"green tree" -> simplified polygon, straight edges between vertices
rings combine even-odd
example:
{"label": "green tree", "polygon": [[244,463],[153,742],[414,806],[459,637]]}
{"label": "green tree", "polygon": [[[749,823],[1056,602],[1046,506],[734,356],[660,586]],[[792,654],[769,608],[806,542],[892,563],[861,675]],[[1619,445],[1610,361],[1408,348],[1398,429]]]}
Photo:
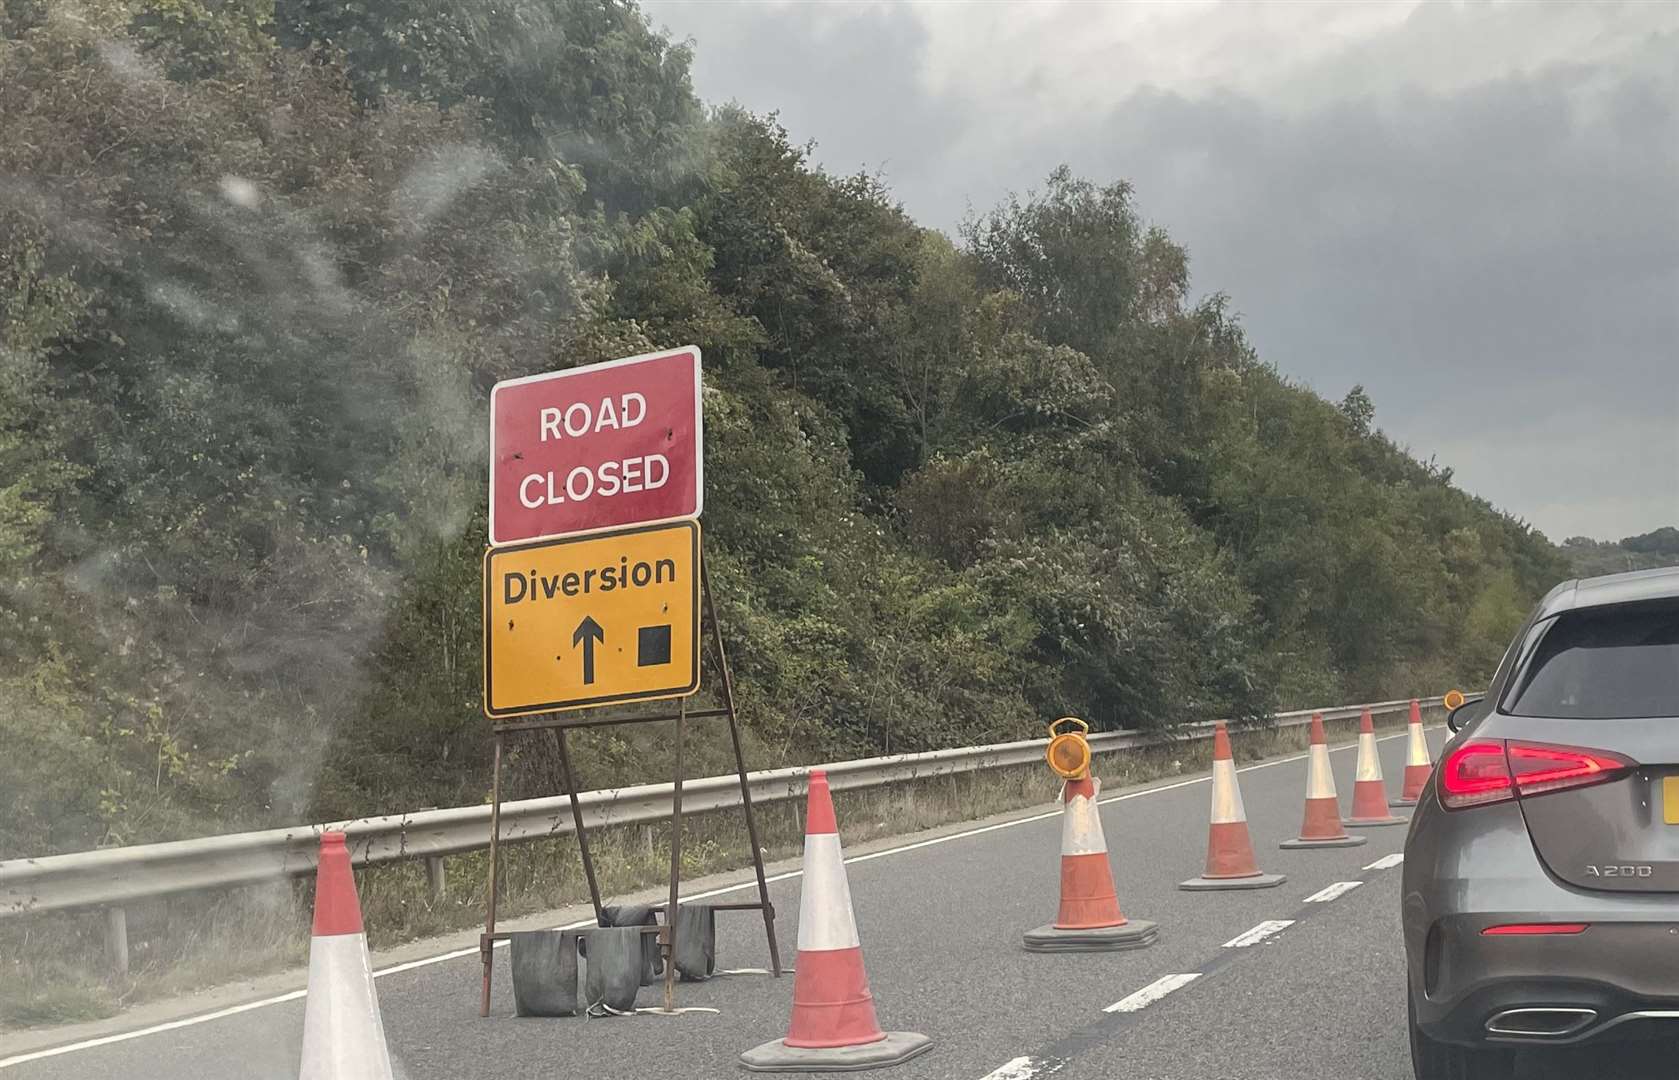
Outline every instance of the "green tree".
{"label": "green tree", "polygon": [[613,211],[647,212],[659,199],[692,184],[703,165],[702,111],[690,85],[688,47],[657,34],[634,4],[618,0],[512,0],[492,5],[465,5],[434,0],[382,0],[378,3],[344,3],[337,0],[275,0],[274,11],[282,41],[292,45],[321,44],[345,52],[352,80],[363,100],[382,101],[395,93],[449,107],[481,101],[488,130],[512,156],[574,167],[587,179],[589,196]]}

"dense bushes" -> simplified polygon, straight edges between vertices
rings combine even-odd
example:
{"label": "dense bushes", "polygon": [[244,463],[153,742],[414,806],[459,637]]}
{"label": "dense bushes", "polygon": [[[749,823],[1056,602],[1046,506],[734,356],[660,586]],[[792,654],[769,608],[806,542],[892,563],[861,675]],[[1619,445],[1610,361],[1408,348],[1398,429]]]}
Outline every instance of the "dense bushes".
{"label": "dense bushes", "polygon": [[[1187,253],[1143,221],[1128,189],[1052,172],[1044,188],[969,223],[959,244],[913,224],[875,178],[824,175],[771,119],[700,108],[687,82],[687,50],[654,34],[633,6],[608,0],[523,0],[472,11],[414,0],[364,5],[52,0],[0,10],[0,492],[0,854],[14,855],[483,798],[488,737],[478,706],[485,392],[496,379],[693,341],[707,354],[707,541],[756,759],[766,763],[1018,737],[1069,711],[1105,726],[1152,726],[1332,698],[1420,692],[1482,676],[1527,603],[1566,570],[1550,544],[1386,441],[1361,390],[1335,406],[1294,385],[1255,356],[1220,298],[1190,302]],[[627,727],[581,740],[582,772],[592,785],[636,778],[666,761],[658,734]],[[515,791],[550,787],[554,764],[536,740],[515,759]]]}

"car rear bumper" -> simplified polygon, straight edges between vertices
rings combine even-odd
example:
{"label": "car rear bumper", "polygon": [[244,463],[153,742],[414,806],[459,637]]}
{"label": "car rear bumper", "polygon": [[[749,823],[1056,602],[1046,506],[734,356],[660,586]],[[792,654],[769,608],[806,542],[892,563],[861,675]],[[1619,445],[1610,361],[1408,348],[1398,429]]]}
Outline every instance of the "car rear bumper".
{"label": "car rear bumper", "polygon": [[1577,936],[1483,936],[1481,930],[1490,925],[1553,920],[1530,912],[1455,917],[1438,921],[1433,931],[1438,937],[1425,951],[1422,994],[1417,995],[1417,1022],[1436,1040],[1465,1044],[1576,1043],[1599,1038],[1679,1033],[1679,923],[1594,923]]}
{"label": "car rear bumper", "polygon": [[[1554,878],[1539,861],[1515,803],[1448,814],[1434,800],[1431,785],[1418,809],[1407,844],[1404,873],[1403,916],[1411,996],[1420,1028],[1437,1041],[1469,1045],[1556,1044],[1679,1032],[1679,894],[1601,892],[1576,888]],[[1528,923],[1585,923],[1587,930],[1571,935],[1483,935],[1487,927]],[[1503,1014],[1524,1009],[1578,1010],[1571,1015]]]}

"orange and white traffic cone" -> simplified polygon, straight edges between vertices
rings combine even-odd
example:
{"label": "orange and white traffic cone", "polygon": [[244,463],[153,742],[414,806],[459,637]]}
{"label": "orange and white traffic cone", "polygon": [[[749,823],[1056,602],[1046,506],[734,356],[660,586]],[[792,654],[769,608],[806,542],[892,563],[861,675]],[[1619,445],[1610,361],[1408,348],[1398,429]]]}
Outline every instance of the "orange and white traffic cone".
{"label": "orange and white traffic cone", "polygon": [[881,1031],[866,977],[835,814],[825,771],[813,770],[809,777],[803,871],[792,1014],[787,1036],[742,1053],[739,1060],[745,1070],[757,1072],[815,1072],[860,1070],[896,1065],[929,1050],[933,1044],[925,1034]]}
{"label": "orange and white traffic cone", "polygon": [[1206,864],[1203,876],[1179,883],[1179,889],[1195,891],[1268,888],[1280,885],[1287,879],[1282,874],[1263,874],[1257,865],[1238,782],[1231,746],[1225,721],[1215,723],[1210,825]]}
{"label": "orange and white traffic cone", "polygon": [[1157,924],[1146,920],[1128,920],[1119,908],[1097,800],[1101,783],[1087,774],[1063,782],[1063,819],[1059,909],[1055,922],[1024,934],[1024,948],[1034,952],[1103,951],[1145,947],[1157,938]]}
{"label": "orange and white traffic cone", "polygon": [[1407,727],[1407,758],[1400,797],[1390,801],[1390,806],[1401,807],[1416,806],[1432,770],[1432,762],[1421,720],[1419,702],[1414,698],[1410,704],[1410,714]]}
{"label": "orange and white traffic cone", "polygon": [[1311,720],[1307,786],[1303,826],[1298,838],[1281,842],[1282,849],[1359,846],[1368,842],[1366,837],[1348,835],[1340,818],[1338,801],[1321,714],[1314,714]]}
{"label": "orange and white traffic cone", "polygon": [[384,1034],[358,898],[343,832],[324,832],[321,837],[303,1031],[300,1080],[392,1080],[393,1070]]}
{"label": "orange and white traffic cone", "polygon": [[1365,707],[1361,716],[1352,810],[1346,824],[1356,827],[1376,827],[1406,824],[1410,818],[1394,816],[1390,813],[1370,711]]}

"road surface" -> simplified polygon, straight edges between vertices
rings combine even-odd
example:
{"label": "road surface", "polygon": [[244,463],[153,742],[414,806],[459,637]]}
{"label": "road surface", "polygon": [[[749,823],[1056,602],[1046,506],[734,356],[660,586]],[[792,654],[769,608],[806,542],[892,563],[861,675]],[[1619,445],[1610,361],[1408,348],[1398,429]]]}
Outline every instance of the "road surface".
{"label": "road surface", "polygon": [[[878,1075],[909,1080],[1133,1080],[1410,1080],[1397,894],[1404,827],[1362,830],[1364,847],[1297,852],[1276,849],[1300,824],[1305,764],[1293,758],[1242,769],[1241,784],[1262,869],[1289,875],[1280,888],[1247,892],[1183,893],[1175,883],[1198,874],[1205,850],[1208,788],[1204,775],[1106,795],[1102,817],[1126,914],[1159,922],[1160,939],[1144,951],[1046,956],[1022,951],[1021,933],[1049,921],[1056,906],[1060,822],[1044,809],[861,847],[850,858],[849,877],[872,989],[883,1027],[924,1032],[936,1040],[932,1053]],[[739,1052],[785,1033],[792,981],[747,974],[681,987],[679,1004],[719,1011],[597,1019],[514,1019],[504,952],[500,952],[493,1017],[479,1019],[476,956],[468,955],[387,972],[377,981],[390,1046],[407,1080],[675,1080],[736,1076]],[[303,1003],[295,998],[145,1035],[9,1064],[0,1046],[0,1080],[290,1080],[296,1076]],[[1524,1063],[1524,1078],[1663,1077],[1671,1073],[1634,1054],[1551,1052]],[[765,966],[766,949],[754,915],[719,916],[719,967]],[[784,955],[793,955],[800,878],[785,871],[773,885]],[[1344,807],[1352,789],[1353,750],[1344,746],[1331,754]],[[1387,737],[1380,746],[1391,789],[1402,772],[1403,738]],[[657,986],[642,991],[642,1005],[658,1004]]]}

